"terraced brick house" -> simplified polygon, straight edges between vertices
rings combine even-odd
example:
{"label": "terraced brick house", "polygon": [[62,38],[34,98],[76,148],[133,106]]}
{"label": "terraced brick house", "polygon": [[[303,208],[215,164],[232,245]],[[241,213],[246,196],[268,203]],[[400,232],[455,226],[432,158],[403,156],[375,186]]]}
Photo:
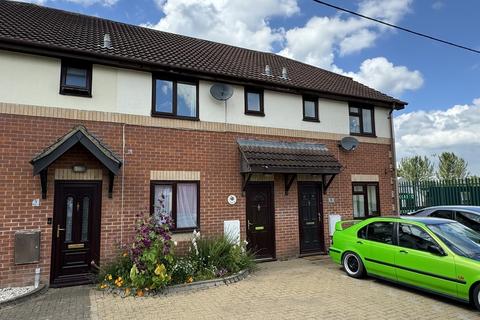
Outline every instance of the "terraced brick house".
{"label": "terraced brick house", "polygon": [[271,53],[260,52],[20,2],[0,1],[0,286],[31,284],[37,269],[43,282],[56,286],[79,284],[90,281],[91,261],[101,265],[114,257],[120,246],[129,242],[139,215],[164,213],[173,216],[175,237],[180,250],[186,247],[194,228],[207,235],[223,234],[225,229],[236,230],[261,259],[280,259],[315,253],[326,253],[330,239],[329,225],[337,220],[396,213],[392,111],[404,108],[406,103],[369,88],[346,77]]}

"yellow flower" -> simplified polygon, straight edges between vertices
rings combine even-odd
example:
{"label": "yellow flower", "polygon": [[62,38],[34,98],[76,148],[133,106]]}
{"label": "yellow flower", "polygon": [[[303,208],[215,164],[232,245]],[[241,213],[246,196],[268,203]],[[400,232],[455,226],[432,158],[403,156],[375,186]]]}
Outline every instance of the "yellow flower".
{"label": "yellow flower", "polygon": [[193,281],[193,277],[191,276],[189,276],[186,281],[186,283],[192,283]]}
{"label": "yellow flower", "polygon": [[128,255],[127,251],[126,253],[125,251],[123,254],[123,257],[127,257]]}
{"label": "yellow flower", "polygon": [[106,280],[112,281],[110,280],[112,280],[112,276],[113,275],[109,274],[106,276]]}
{"label": "yellow flower", "polygon": [[104,289],[108,287],[106,284],[102,283],[100,286],[100,289]]}
{"label": "yellow flower", "polygon": [[157,266],[155,270],[154,271],[154,272],[157,276],[164,275],[164,274],[166,271],[166,269],[164,265],[162,264],[157,264]]}
{"label": "yellow flower", "polygon": [[143,297],[144,295],[143,291],[141,290],[137,290],[136,295],[139,297]]}

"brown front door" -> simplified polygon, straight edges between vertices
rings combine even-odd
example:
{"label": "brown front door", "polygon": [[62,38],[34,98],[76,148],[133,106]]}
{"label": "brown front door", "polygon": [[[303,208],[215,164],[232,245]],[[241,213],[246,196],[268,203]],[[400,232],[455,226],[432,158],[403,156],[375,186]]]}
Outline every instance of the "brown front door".
{"label": "brown front door", "polygon": [[247,233],[248,248],[254,252],[257,258],[275,258],[274,233],[275,233],[274,226],[273,188],[273,184],[267,183],[261,183],[248,185],[246,189]]}
{"label": "brown front door", "polygon": [[318,252],[323,250],[323,237],[322,214],[322,205],[321,188],[319,184],[313,183],[299,183],[298,185],[299,195],[299,213],[300,235],[300,249],[301,253]]}
{"label": "brown front door", "polygon": [[57,181],[55,185],[55,197],[52,239],[52,253],[51,286],[62,286],[89,283],[95,278],[92,272],[91,261],[99,262],[100,221],[101,195],[101,182],[63,182]]}

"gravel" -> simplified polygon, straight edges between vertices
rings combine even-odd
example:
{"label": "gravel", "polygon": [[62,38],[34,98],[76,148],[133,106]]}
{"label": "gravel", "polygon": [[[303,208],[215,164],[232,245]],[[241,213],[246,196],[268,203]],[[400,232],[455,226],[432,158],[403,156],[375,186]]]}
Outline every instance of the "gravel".
{"label": "gravel", "polygon": [[0,288],[0,303],[17,297],[27,293],[34,290],[34,286],[28,286],[24,287],[14,287]]}

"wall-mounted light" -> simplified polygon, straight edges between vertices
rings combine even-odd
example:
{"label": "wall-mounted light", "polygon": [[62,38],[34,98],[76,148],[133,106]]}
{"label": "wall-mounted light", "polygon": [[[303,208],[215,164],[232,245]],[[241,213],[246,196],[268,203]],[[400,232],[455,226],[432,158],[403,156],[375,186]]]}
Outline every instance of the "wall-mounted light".
{"label": "wall-mounted light", "polygon": [[87,167],[84,165],[74,165],[72,168],[73,172],[78,173],[83,173],[87,171]]}

